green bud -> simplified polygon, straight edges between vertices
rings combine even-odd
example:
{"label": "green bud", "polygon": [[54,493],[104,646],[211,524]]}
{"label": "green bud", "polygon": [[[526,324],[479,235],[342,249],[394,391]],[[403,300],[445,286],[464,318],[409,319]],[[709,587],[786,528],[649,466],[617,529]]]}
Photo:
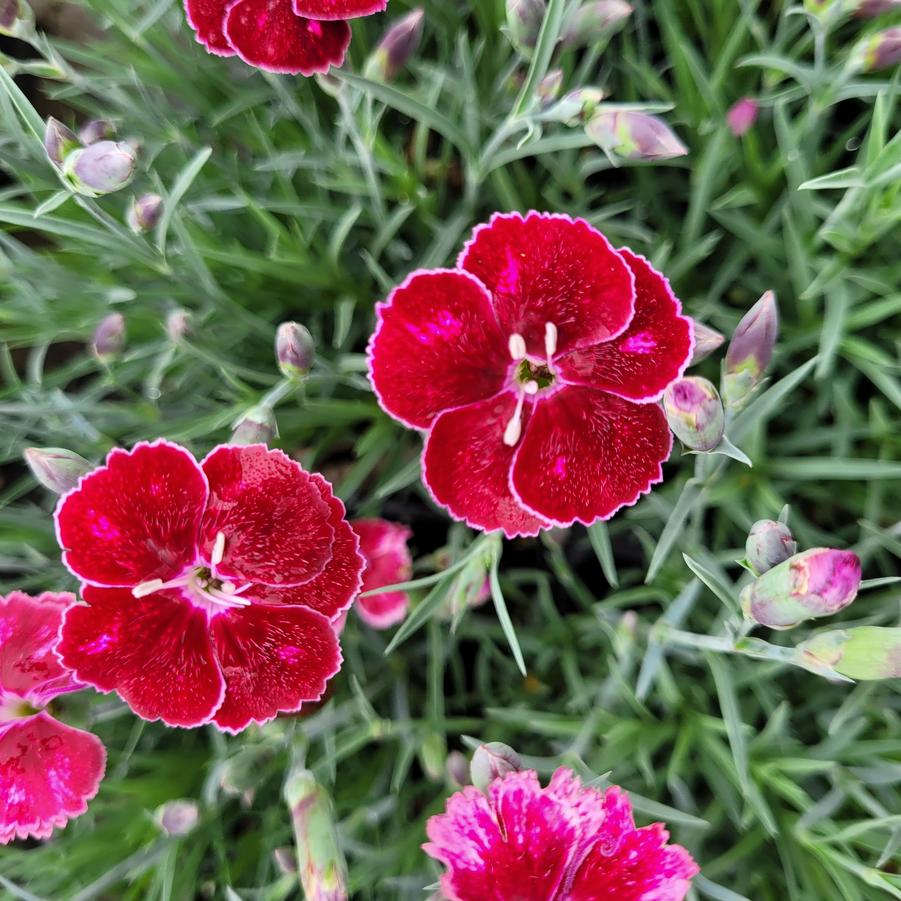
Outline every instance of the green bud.
{"label": "green bud", "polygon": [[895,678],[901,678],[901,628],[867,626],[833,631],[819,634],[798,646],[797,651],[811,664],[828,668],[851,679],[866,681]]}
{"label": "green bud", "polygon": [[498,742],[491,742],[479,746],[474,753],[470,767],[471,783],[484,792],[493,781],[504,776],[509,773],[522,769],[522,765],[519,755],[508,745]]}
{"label": "green bud", "polygon": [[236,445],[269,444],[278,434],[274,412],[269,405],[260,404],[249,409],[235,424],[229,444]]}
{"label": "green bud", "polygon": [[746,559],[755,572],[760,575],[788,559],[797,553],[797,545],[788,527],[783,523],[771,520],[761,520],[754,523],[746,542]]}
{"label": "green bud", "polygon": [[31,447],[24,450],[24,459],[35,479],[47,489],[58,494],[64,494],[76,487],[81,477],[95,468],[91,463],[79,455],[67,449],[50,447],[46,448]]}

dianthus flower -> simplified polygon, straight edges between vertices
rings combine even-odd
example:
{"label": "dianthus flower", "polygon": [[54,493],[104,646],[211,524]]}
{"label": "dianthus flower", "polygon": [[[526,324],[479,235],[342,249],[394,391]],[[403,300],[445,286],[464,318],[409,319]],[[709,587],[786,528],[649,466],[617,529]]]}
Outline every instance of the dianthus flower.
{"label": "dianthus flower", "polygon": [[187,450],[166,440],[110,452],[105,465],[84,476],[77,487],[61,499],[55,517],[64,563],[82,582],[84,604],[67,610],[57,651],[80,680],[106,692],[115,690],[139,717],[189,728],[211,721],[224,730],[237,733],[252,722],[262,723],[320,697],[343,660],[333,624],[349,606],[359,590],[363,561],[343,507],[321,475],[307,473],[284,453],[259,445],[217,447],[199,464]]}
{"label": "dianthus flower", "polygon": [[[363,577],[362,592],[410,580],[412,573],[412,559],[407,543],[412,534],[408,527],[381,519],[357,519],[350,523],[360,539],[360,551],[367,562]],[[409,595],[401,590],[359,598],[356,605],[357,612],[367,625],[377,629],[386,629],[404,619],[409,605]]]}
{"label": "dianthus flower", "polygon": [[477,228],[459,258],[456,270],[416,271],[377,308],[378,322],[369,347],[371,380],[382,408],[407,426],[427,431],[423,456],[423,480],[437,502],[455,518],[486,531],[502,530],[509,537],[535,534],[546,528],[607,519],[659,483],[673,440],[657,401],[671,381],[680,377],[692,357],[693,331],[666,279],[643,258],[624,248],[616,251],[589,223],[566,216],[535,213],[496,214],[488,224]]}
{"label": "dianthus flower", "polygon": [[59,722],[46,709],[54,697],[83,688],[69,671],[65,670],[53,652],[65,608],[76,601],[73,595],[45,593],[35,598],[17,591],[0,599],[0,801],[0,845],[17,838],[46,838],[57,828],[85,812],[88,801],[96,795],[105,767],[106,753],[98,737]]}
{"label": "dianthus flower", "polygon": [[259,0],[185,0],[187,18],[199,42],[212,54],[226,57],[236,55],[251,66],[278,73],[310,75],[327,72],[330,66],[339,66],[343,63],[351,38],[351,28],[346,20],[384,11],[388,0]]}
{"label": "dianthus flower", "polygon": [[668,834],[661,824],[636,829],[629,799],[617,786],[603,792],[583,786],[571,769],[559,768],[543,790],[534,771],[511,772],[489,784],[486,794],[471,786],[449,798],[445,813],[430,818],[426,827],[430,842],[423,849],[448,868],[441,880],[442,895],[450,901],[616,901],[683,901],[699,868],[686,850],[678,845],[667,845]]}

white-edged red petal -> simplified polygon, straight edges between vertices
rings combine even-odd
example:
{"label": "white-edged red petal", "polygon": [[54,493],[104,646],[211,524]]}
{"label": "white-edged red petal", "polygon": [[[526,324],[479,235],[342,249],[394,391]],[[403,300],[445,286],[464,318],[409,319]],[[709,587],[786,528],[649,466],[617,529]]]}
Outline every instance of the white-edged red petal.
{"label": "white-edged red petal", "polygon": [[293,7],[296,14],[312,19],[321,20],[343,20],[367,16],[384,11],[387,7],[389,0],[293,0]]}
{"label": "white-edged red petal", "polygon": [[227,57],[235,54],[223,31],[226,13],[230,0],[184,0],[187,21],[194,31],[198,43],[204,46],[210,53],[220,56]]}
{"label": "white-edged red petal", "polygon": [[[404,525],[376,518],[372,519],[356,519],[351,524],[360,539],[360,548],[366,560],[362,589],[363,592],[406,581],[412,577],[413,566],[408,541],[412,536],[411,530]],[[411,600],[405,591],[393,591],[358,599],[356,610],[365,623],[375,629],[386,629],[404,620]]]}

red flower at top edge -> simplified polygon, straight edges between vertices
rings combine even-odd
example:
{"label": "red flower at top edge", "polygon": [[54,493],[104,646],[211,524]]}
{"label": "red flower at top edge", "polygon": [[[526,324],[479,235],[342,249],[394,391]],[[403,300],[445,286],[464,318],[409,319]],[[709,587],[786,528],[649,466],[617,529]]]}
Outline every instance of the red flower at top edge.
{"label": "red flower at top edge", "polygon": [[36,598],[15,591],[6,598],[0,597],[0,799],[0,845],[17,838],[46,838],[57,828],[85,812],[89,800],[96,795],[105,767],[106,755],[102,744],[95,735],[60,723],[45,708],[58,695],[82,689],[72,674],[64,669],[54,653],[64,610],[75,601],[74,595],[45,593]]}
{"label": "red flower at top edge", "polygon": [[452,901],[600,901],[683,901],[699,868],[684,847],[667,844],[668,834],[660,823],[639,829],[634,824],[629,798],[616,786],[604,792],[583,786],[571,769],[559,768],[543,790],[534,771],[512,772],[490,784],[485,794],[470,786],[448,799],[446,813],[432,817],[427,823],[428,842],[423,849],[448,868],[441,880],[442,896]]}
{"label": "red flower at top edge", "polygon": [[671,435],[657,401],[671,381],[681,376],[693,355],[693,331],[666,279],[643,258],[626,249],[617,250],[587,222],[566,216],[535,213],[496,214],[488,224],[478,227],[459,258],[457,270],[416,271],[377,308],[378,323],[369,345],[370,377],[382,408],[409,427],[426,430],[422,478],[435,499],[456,518],[485,531],[502,530],[509,537],[534,534],[553,525],[591,524],[634,502],[662,479],[662,465],[673,447]]}
{"label": "red flower at top edge", "polygon": [[79,679],[103,691],[116,691],[140,717],[188,728],[212,721],[223,730],[237,733],[252,722],[262,723],[320,697],[342,660],[333,625],[359,592],[363,561],[342,504],[322,476],[308,473],[283,453],[261,445],[216,447],[199,465],[187,450],[166,440],[110,452],[105,465],[83,477],[77,488],[62,498],[56,512],[57,534],[66,566],[83,582],[83,604],[67,611],[57,652]]}

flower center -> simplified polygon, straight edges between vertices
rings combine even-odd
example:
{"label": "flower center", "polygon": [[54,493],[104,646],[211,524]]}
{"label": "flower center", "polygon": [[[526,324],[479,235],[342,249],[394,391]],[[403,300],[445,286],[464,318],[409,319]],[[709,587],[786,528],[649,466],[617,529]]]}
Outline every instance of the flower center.
{"label": "flower center", "polygon": [[534,396],[553,385],[556,379],[553,360],[557,350],[558,331],[555,325],[549,321],[545,327],[545,360],[538,360],[528,357],[526,343],[522,335],[515,333],[510,336],[508,346],[512,360],[517,364],[513,376],[513,385],[517,393],[517,399],[515,411],[505,430],[503,438],[504,444],[511,447],[515,446],[521,438],[522,430],[522,414],[526,396]]}
{"label": "flower center", "polygon": [[15,720],[33,715],[38,712],[38,708],[34,707],[25,700],[17,695],[8,692],[0,691],[0,723],[7,723]]}

